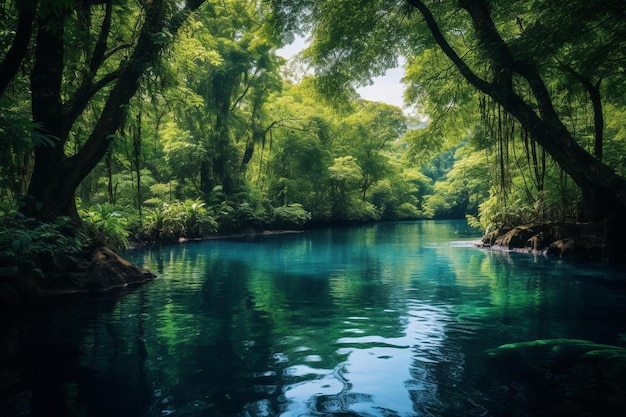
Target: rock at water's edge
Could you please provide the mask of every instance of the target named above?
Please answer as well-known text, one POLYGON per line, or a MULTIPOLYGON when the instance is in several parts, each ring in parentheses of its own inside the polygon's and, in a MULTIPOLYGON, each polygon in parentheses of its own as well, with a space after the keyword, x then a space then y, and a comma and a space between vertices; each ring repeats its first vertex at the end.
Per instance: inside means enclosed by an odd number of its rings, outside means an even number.
POLYGON ((87 252, 83 257, 75 259, 70 266, 63 271, 48 272, 42 277, 28 277, 14 276, 0 279, 0 311, 8 311, 15 306, 25 300, 45 296, 76 293, 101 292, 154 280, 157 276, 149 271, 141 269, 127 261, 105 246, 98 246, 87 252))
POLYGON ((534 253, 541 253, 551 256, 584 261, 602 261, 606 260, 624 262, 626 256, 622 256, 623 249, 619 244, 623 239, 610 239, 616 233, 607 233, 607 225, 587 223, 573 224, 540 223, 518 226, 512 229, 506 228, 498 229, 487 234, 481 239, 481 246, 510 251, 534 253))

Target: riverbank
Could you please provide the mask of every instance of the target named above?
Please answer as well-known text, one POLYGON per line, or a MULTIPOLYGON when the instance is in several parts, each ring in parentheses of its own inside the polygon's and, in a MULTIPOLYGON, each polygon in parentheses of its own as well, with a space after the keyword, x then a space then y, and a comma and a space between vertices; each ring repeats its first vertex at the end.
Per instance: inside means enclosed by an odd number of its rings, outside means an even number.
POLYGON ((61 265, 51 269, 45 273, 41 272, 41 276, 30 275, 26 276, 5 276, 0 281, 0 312, 9 312, 16 306, 26 301, 43 297, 79 293, 98 293, 140 284, 156 279, 156 275, 149 271, 141 269, 127 261, 107 247, 103 246, 95 246, 86 248, 80 256, 69 259, 61 265))
POLYGON ((626 245, 622 238, 621 229, 611 222, 593 223, 557 223, 547 222, 523 225, 512 228, 502 228, 486 233, 477 245, 480 247, 524 253, 542 254, 572 260, 598 262, 604 261, 626 263, 626 245))
MULTIPOLYGON (((129 262, 106 246, 95 245, 85 249, 79 256, 67 256, 64 262, 51 266, 49 271, 41 271, 41 275, 17 276, 3 276, 0 280, 0 312, 10 312, 12 308, 25 301, 32 300, 42 297, 71 294, 88 293, 101 293, 153 281, 157 276, 150 271, 141 269, 129 262)), ((245 232, 208 235, 201 238, 179 238, 173 241, 143 242, 139 240, 131 240, 128 250, 164 244, 181 244, 198 242, 209 240, 236 238, 251 238, 276 235, 303 233, 302 230, 250 230, 245 232)))
POLYGON ((277 235, 294 234, 304 233, 304 230, 262 230, 258 231, 254 230, 235 233, 229 233, 211 234, 200 237, 180 237, 174 240, 165 240, 153 241, 151 242, 139 239, 130 240, 127 250, 131 250, 141 248, 148 248, 161 245, 192 243, 197 243, 212 240, 252 238, 277 235))

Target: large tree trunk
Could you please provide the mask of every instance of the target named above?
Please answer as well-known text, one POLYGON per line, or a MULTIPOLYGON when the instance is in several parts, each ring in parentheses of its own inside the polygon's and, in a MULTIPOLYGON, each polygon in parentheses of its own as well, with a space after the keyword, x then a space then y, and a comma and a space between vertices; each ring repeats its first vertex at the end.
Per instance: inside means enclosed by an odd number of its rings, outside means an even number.
POLYGON ((41 14, 38 20, 38 30, 36 38, 35 62, 30 75, 32 95, 31 94, 33 120, 41 126, 35 133, 47 139, 38 141, 35 150, 35 162, 27 194, 28 198, 23 210, 28 216, 44 218, 49 216, 68 215, 77 218, 76 209, 68 207, 62 212, 56 208, 52 209, 54 202, 67 201, 68 188, 52 189, 49 185, 58 180, 58 169, 65 158, 64 147, 69 134, 69 128, 63 116, 63 104, 61 98, 61 93, 64 64, 64 27, 66 10, 58 13, 41 14))
MULTIPOLYGON (((168 18, 169 1, 165 0, 146 2, 145 19, 137 44, 130 58, 116 71, 98 82, 89 79, 65 105, 61 100, 61 87, 64 66, 63 55, 64 45, 63 40, 64 16, 60 13, 52 13, 40 17, 35 62, 31 76, 33 119, 41 125, 39 133, 55 140, 55 146, 38 145, 35 150, 35 164, 26 203, 22 210, 26 215, 42 219, 53 219, 60 216, 77 217, 74 194, 80 183, 104 156, 116 132, 123 122, 127 105, 138 89, 139 82, 146 69, 157 62, 165 45, 157 34, 167 30, 174 34, 182 24, 186 13, 199 7, 204 0, 193 0, 172 19, 168 18), (69 158, 65 156, 64 148, 74 121, 86 106, 93 94, 115 79, 116 83, 111 89, 103 110, 93 131, 81 149, 69 158)), ((94 54, 100 54, 102 38, 94 54)), ((106 24, 102 30, 108 30, 106 24)))
POLYGON ((468 12, 474 24, 475 30, 483 50, 490 59, 494 74, 497 74, 493 81, 488 81, 478 76, 456 52, 446 40, 429 8, 422 1, 409 0, 410 4, 419 10, 425 20, 437 43, 452 61, 469 83, 492 98, 517 119, 535 140, 540 144, 574 181, 582 191, 587 214, 589 220, 615 219, 626 211, 626 181, 611 169, 580 146, 559 118, 555 110, 547 89, 537 69, 532 63, 516 61, 508 47, 499 34, 491 18, 486 1, 477 0, 460 0, 460 6, 468 12), (538 112, 520 95, 515 92, 511 80, 514 73, 526 79, 531 89, 538 112))

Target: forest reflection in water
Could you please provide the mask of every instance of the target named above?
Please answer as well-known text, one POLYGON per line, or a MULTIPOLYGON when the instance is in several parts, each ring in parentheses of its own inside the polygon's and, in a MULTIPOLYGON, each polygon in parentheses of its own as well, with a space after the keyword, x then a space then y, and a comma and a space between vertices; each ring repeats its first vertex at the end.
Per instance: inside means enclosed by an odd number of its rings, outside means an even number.
POLYGON ((570 415, 592 415, 603 407, 616 415, 626 410, 623 400, 626 363, 623 351, 626 313, 623 269, 604 265, 580 265, 537 257, 479 250, 469 243, 478 236, 461 221, 374 224, 374 225, 259 238, 222 240, 130 252, 127 257, 160 275, 156 282, 120 293, 62 298, 41 303, 32 313, 3 324, 2 407, 16 415, 117 416, 289 416, 313 415, 408 416, 535 416, 566 412, 570 415))

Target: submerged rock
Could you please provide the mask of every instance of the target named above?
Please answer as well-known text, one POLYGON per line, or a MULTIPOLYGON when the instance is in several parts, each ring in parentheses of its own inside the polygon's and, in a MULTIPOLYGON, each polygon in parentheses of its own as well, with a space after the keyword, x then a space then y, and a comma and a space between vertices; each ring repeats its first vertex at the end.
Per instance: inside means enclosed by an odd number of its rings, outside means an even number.
POLYGON ((623 395, 626 390, 626 348, 618 346, 577 339, 557 338, 528 341, 503 345, 486 351, 487 359, 493 362, 493 368, 498 370, 498 375, 492 375, 497 390, 508 398, 506 402, 494 404, 494 408, 499 408, 494 415, 525 416, 530 415, 535 416, 574 415, 578 416, 615 415, 626 415, 626 399, 623 395))

